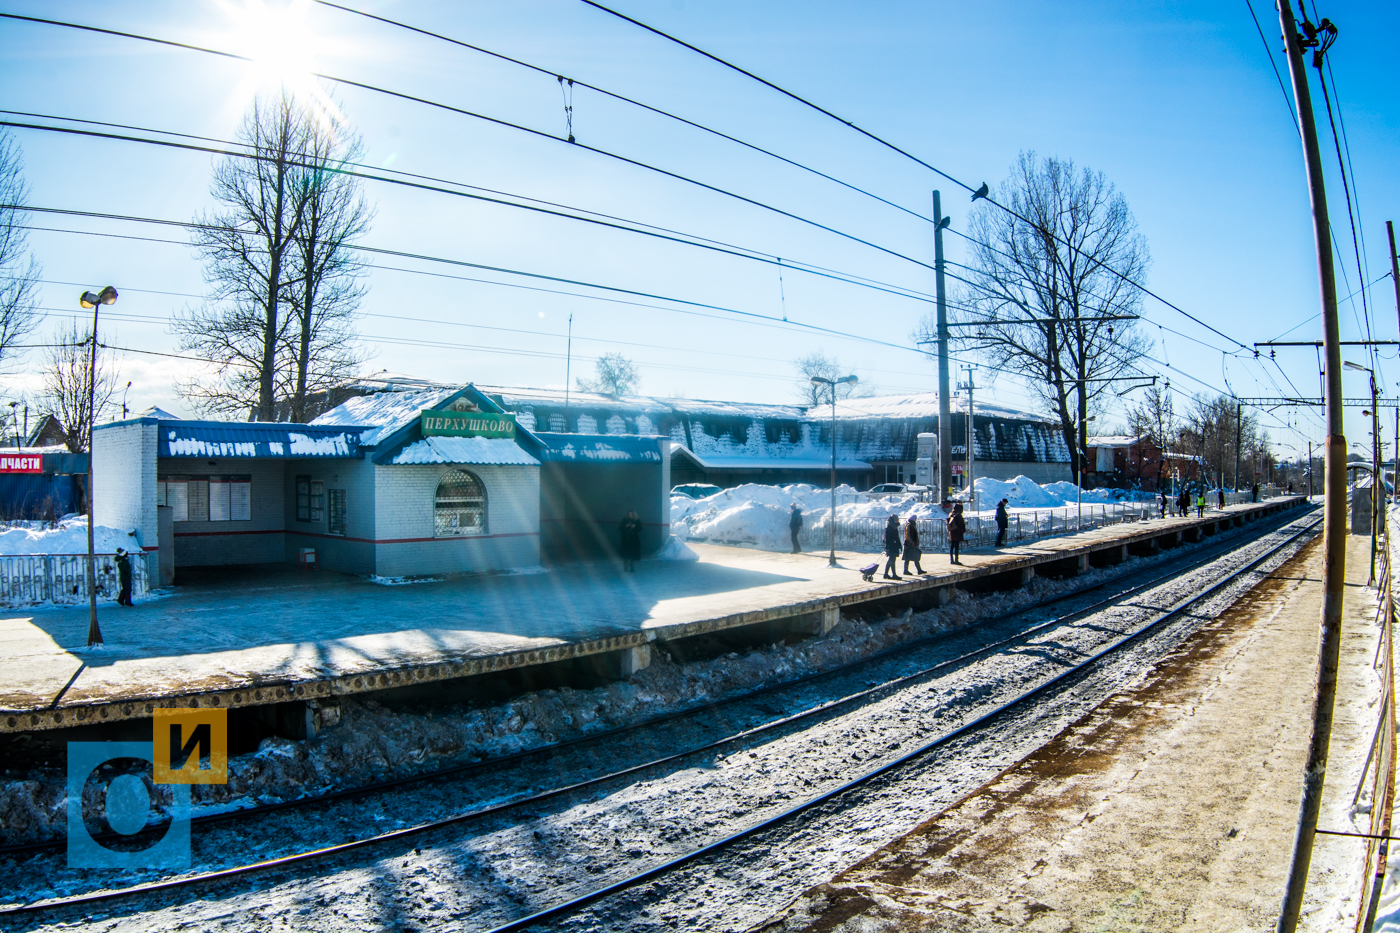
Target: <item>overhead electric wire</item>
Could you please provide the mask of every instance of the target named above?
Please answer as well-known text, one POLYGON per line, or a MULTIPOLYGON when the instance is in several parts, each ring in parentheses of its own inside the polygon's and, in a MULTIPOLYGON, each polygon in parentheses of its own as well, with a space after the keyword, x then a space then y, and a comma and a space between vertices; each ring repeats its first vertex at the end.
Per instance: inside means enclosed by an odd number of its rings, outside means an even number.
MULTIPOLYGON (((774 255, 750 249, 673 231, 662 233, 659 228, 646 229, 606 220, 530 204, 525 204, 403 179, 390 178, 364 171, 334 168, 337 174, 479 201, 591 224, 703 249, 742 259, 795 269, 812 275, 927 303, 934 303, 937 298, 915 290, 816 266, 799 260, 780 260, 774 255)), ((267 157, 249 152, 90 130, 0 120, 0 126, 131 142, 267 162, 267 157)), ((306 168, 306 163, 293 160, 283 160, 285 164, 306 168)), ((435 179, 443 184, 460 184, 450 181, 435 179)), ((239 146, 244 144, 229 142, 225 145, 239 146)))
MULTIPOLYGON (((686 308, 658 308, 667 311, 711 317, 715 316, 689 310, 695 308, 717 311, 779 328, 812 331, 911 352, 923 354, 922 350, 860 334, 845 332, 819 326, 718 305, 574 279, 406 251, 356 245, 347 247, 360 252, 411 259, 476 269, 576 286, 685 305, 686 308)), ((143 223, 189 229, 236 229, 200 223, 97 212, 37 207, 22 204, 14 209, 32 212, 143 223)), ((178 241, 154 240, 182 245, 178 241)))
POLYGON ((566 80, 573 86, 581 87, 675 121, 760 153, 859 193, 931 224, 932 218, 797 161, 708 126, 626 96, 572 77, 563 76, 562 72, 545 68, 474 44, 386 17, 359 10, 326 0, 314 0, 318 4, 436 39, 513 64, 552 78, 566 80))
POLYGON ((1269 45, 1258 18, 1252 5, 1252 0, 1245 0, 1252 18, 1265 49, 1286 105, 1287 110, 1297 131, 1301 133, 1294 107, 1294 101, 1285 86, 1271 47, 1269 45))
MULTIPOLYGON (((877 143, 890 149, 972 193, 977 194, 973 187, 902 148, 868 131, 803 97, 694 45, 607 7, 593 0, 580 0, 585 4, 623 20, 688 49, 766 86, 846 126, 877 143)), ((1160 295, 1099 259, 1083 253, 1077 246, 1046 230, 1046 235, 1081 255, 1090 262, 1103 268, 1126 283, 1243 349, 1249 349, 1243 343, 1211 326, 1160 295)), ((1019 212, 986 194, 981 196, 985 200, 1035 229, 1035 224, 1019 212)))
MULTIPOLYGON (((884 246, 783 209, 702 181, 616 153, 574 141, 516 123, 424 98, 349 79, 317 72, 311 73, 313 77, 462 115, 581 149, 708 190, 813 227, 930 270, 933 266, 884 246)), ((246 62, 253 61, 249 57, 219 50, 133 33, 51 19, 0 12, 0 17, 120 37, 188 50, 246 62)))

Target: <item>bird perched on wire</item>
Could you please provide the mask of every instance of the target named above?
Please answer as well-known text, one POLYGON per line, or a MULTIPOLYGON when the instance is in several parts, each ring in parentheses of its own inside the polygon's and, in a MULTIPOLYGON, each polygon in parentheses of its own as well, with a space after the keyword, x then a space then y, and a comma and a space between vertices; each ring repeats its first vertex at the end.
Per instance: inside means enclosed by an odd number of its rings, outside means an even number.
POLYGON ((980 198, 987 198, 989 194, 989 185, 984 182, 972 195, 971 200, 974 202, 980 198))

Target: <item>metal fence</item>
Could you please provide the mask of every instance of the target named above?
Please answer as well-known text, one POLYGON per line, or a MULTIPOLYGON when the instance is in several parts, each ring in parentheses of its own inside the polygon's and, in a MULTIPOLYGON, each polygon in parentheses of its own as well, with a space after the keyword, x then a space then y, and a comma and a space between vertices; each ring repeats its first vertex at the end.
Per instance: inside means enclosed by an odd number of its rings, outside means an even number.
POLYGON ((1392 642, 1395 620, 1388 527, 1388 521, 1382 528, 1378 584, 1379 594, 1378 620, 1382 625, 1374 666, 1380 673, 1382 695, 1376 728, 1363 775, 1352 802, 1355 807, 1370 777, 1370 835, 1375 838, 1366 839, 1366 873, 1358 913, 1357 931, 1369 931, 1374 923, 1387 865, 1394 793, 1394 766, 1396 750, 1396 718, 1392 642))
MULTIPOLYGON (((31 605, 48 602, 59 604, 75 604, 87 601, 86 554, 60 555, 0 555, 0 604, 8 606, 31 605)), ((115 599, 120 590, 114 554, 97 554, 96 559, 97 592, 100 599, 115 599)), ((149 592, 149 583, 153 569, 150 555, 132 554, 132 595, 143 595, 149 592)))

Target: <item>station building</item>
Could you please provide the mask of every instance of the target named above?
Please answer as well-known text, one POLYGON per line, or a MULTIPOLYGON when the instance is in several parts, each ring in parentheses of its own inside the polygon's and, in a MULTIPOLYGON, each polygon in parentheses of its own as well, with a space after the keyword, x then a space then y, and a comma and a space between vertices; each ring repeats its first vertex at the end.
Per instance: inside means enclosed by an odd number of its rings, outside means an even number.
POLYGON ((533 432, 472 385, 457 389, 427 388, 357 396, 306 424, 180 420, 158 410, 96 428, 92 450, 96 523, 135 531, 145 551, 159 553, 163 579, 180 567, 307 562, 348 573, 393 577, 499 570, 539 565, 543 560, 606 557, 616 552, 618 524, 628 508, 636 508, 644 523, 643 550, 654 551, 669 537, 669 451, 664 437, 614 438, 533 432))

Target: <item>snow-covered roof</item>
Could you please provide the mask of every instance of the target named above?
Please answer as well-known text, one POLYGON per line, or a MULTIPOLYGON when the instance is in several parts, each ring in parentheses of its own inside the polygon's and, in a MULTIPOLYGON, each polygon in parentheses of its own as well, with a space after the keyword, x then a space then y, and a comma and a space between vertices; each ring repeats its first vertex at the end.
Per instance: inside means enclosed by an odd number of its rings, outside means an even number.
MULTIPOLYGON (((794 470, 831 470, 831 459, 800 457, 761 456, 697 454, 680 443, 673 446, 673 452, 681 452, 706 469, 725 469, 742 470, 765 469, 794 470)), ((868 462, 846 458, 837 458, 836 469, 846 471, 854 470, 863 471, 873 469, 868 462)))
POLYGON ((637 396, 623 396, 615 397, 600 393, 573 391, 566 392, 562 389, 544 389, 524 387, 479 386, 475 387, 484 394, 499 399, 503 407, 510 411, 520 408, 539 406, 562 407, 567 403, 571 408, 584 409, 596 409, 664 414, 668 410, 666 406, 649 397, 637 396))
POLYGON ((143 418, 154 418, 158 420, 165 420, 170 421, 183 419, 166 411, 156 406, 151 407, 139 413, 134 417, 143 418))
POLYGON ((1145 435, 1139 436, 1117 435, 1109 435, 1105 436, 1087 436, 1086 443, 1088 447, 1130 447, 1141 443, 1146 437, 1145 435))
POLYGON ((732 402, 712 400, 696 400, 680 398, 660 398, 659 402, 678 413, 694 416, 746 417, 763 420, 802 420, 806 417, 802 408, 789 405, 732 402))
POLYGON ((167 420, 161 422, 157 431, 157 457, 169 458, 340 458, 359 456, 357 432, 289 423, 192 421, 167 420))
POLYGON ((394 464, 476 464, 537 466, 540 462, 524 451, 514 440, 502 438, 464 437, 441 437, 435 436, 421 439, 409 444, 389 461, 394 464))
POLYGON ((363 446, 374 446, 390 434, 416 420, 422 411, 432 409, 459 390, 455 388, 432 388, 406 391, 389 391, 353 398, 312 420, 310 424, 314 426, 346 426, 372 429, 360 432, 359 441, 363 446))
POLYGON ((589 435, 546 433, 537 433, 536 438, 543 444, 542 458, 549 461, 570 462, 661 462, 657 437, 626 435, 589 435))
MULTIPOLYGON (((939 394, 935 392, 893 396, 856 397, 836 402, 836 417, 840 420, 855 420, 881 418, 920 419, 937 419, 939 412, 939 394)), ((1046 416, 1009 408, 999 405, 975 401, 976 415, 1050 424, 1050 419, 1046 416)), ((831 416, 831 405, 820 405, 807 410, 806 417, 813 420, 829 420, 831 416)), ((950 408, 956 412, 966 412, 965 398, 950 399, 950 408)))
POLYGON ((8 455, 39 454, 65 454, 70 453, 66 445, 59 444, 57 445, 27 446, 16 447, 12 446, 0 447, 0 454, 8 455))

